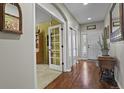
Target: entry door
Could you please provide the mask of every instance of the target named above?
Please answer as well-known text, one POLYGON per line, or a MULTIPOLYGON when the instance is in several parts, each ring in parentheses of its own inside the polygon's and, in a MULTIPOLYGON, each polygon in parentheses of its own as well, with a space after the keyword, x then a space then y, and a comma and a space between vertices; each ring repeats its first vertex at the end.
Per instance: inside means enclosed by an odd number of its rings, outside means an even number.
POLYGON ((62 46, 61 48, 62 42, 62 38, 61 25, 57 25, 55 26, 49 27, 48 32, 49 30, 49 67, 52 69, 59 70, 57 71, 62 71, 62 46))
POLYGON ((81 34, 81 58, 85 60, 88 59, 88 53, 87 40, 87 34, 81 34))
POLYGON ((99 38, 99 37, 101 34, 101 32, 95 31, 90 31, 88 32, 87 33, 88 45, 87 43, 88 50, 88 59, 97 59, 98 56, 100 52, 100 48, 97 42, 98 42, 99 38))

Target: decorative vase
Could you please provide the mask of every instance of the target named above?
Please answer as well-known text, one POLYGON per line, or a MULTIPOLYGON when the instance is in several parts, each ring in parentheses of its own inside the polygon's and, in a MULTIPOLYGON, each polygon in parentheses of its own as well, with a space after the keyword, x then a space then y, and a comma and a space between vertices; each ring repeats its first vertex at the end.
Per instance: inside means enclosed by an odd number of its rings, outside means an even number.
POLYGON ((101 50, 102 52, 102 56, 110 56, 108 55, 109 49, 103 49, 101 50))

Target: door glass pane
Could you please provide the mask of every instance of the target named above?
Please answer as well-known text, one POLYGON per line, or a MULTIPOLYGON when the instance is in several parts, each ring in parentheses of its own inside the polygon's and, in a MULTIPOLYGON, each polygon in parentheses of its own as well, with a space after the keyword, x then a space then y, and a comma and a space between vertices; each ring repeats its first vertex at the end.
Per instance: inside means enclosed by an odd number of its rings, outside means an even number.
POLYGON ((55 34, 58 35, 59 35, 59 28, 55 28, 55 34))
POLYGON ((88 53, 87 46, 87 36, 88 35, 85 34, 81 35, 81 43, 82 51, 81 49, 82 54, 82 58, 87 58, 88 53))
POLYGON ((52 48, 51 53, 51 64, 58 65, 60 65, 60 35, 58 34, 60 34, 59 30, 59 26, 58 28, 51 29, 51 50, 52 48))
POLYGON ((51 58, 51 64, 56 64, 56 60, 53 58, 51 58))
POLYGON ((60 58, 56 59, 56 65, 60 65, 60 59, 58 59, 60 58))
POLYGON ((55 37, 55 42, 59 42, 60 40, 59 39, 59 35, 58 35, 56 36, 55 37))
POLYGON ((54 43, 51 43, 51 49, 54 50, 54 43))
POLYGON ((56 51, 59 51, 60 49, 60 43, 56 43, 55 45, 56 51))
POLYGON ((60 52, 58 50, 56 53, 56 57, 59 58, 60 56, 60 52))

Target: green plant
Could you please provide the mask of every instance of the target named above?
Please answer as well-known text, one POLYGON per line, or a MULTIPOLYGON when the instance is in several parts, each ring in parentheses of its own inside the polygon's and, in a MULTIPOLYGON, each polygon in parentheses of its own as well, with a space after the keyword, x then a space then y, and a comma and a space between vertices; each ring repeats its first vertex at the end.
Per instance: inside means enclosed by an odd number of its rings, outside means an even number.
POLYGON ((98 44, 99 44, 102 50, 109 50, 107 39, 107 34, 103 33, 102 36, 102 41, 99 36, 99 39, 98 44))

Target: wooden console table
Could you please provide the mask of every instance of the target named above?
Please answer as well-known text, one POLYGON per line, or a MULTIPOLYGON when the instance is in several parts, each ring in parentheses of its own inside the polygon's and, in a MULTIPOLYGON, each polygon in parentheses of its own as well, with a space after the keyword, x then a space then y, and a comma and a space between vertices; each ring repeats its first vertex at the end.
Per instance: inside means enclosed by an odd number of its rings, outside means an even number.
POLYGON ((111 69, 113 68, 116 62, 116 59, 112 57, 108 56, 102 56, 98 57, 98 59, 100 68, 111 69))
POLYGON ((112 57, 108 56, 102 56, 98 57, 98 58, 100 70, 100 82, 101 80, 105 81, 110 82, 114 85, 115 85, 114 72, 114 67, 116 63, 116 59, 112 57))

